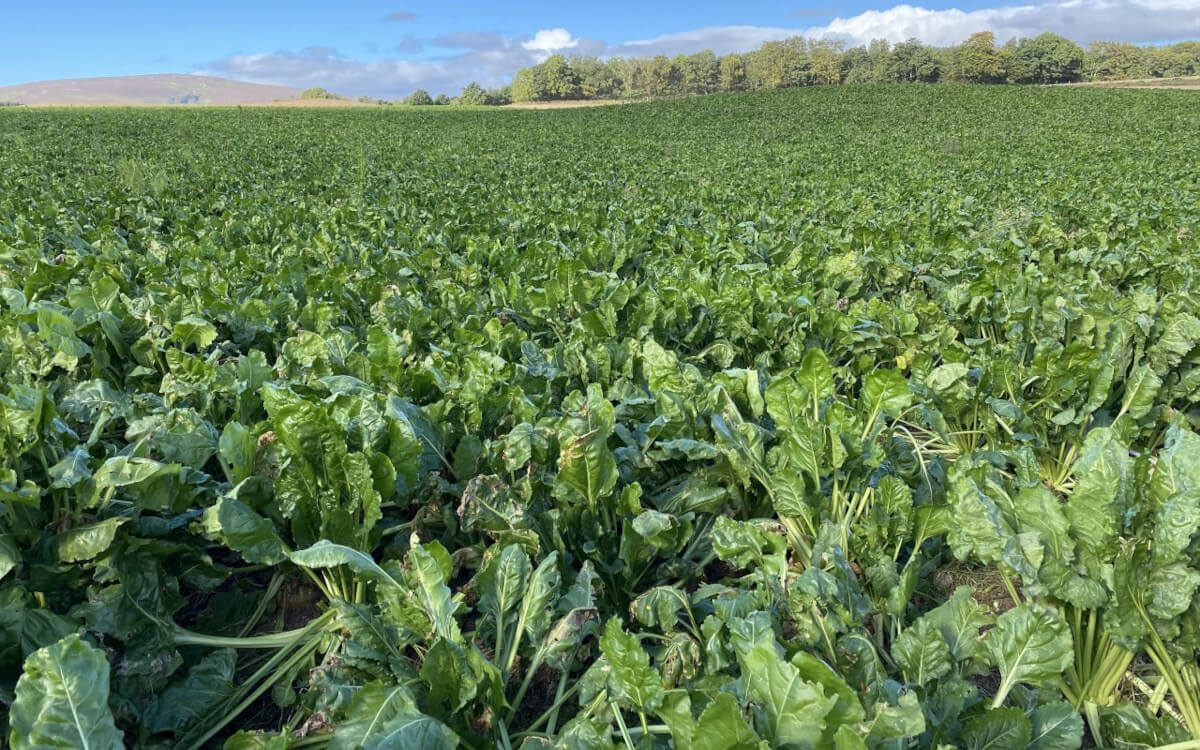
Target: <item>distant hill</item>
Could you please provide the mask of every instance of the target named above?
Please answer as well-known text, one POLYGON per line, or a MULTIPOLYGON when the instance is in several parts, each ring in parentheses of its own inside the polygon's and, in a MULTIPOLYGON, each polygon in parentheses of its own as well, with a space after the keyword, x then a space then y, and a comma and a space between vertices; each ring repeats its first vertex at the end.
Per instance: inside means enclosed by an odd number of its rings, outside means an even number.
POLYGON ((215 105, 251 104, 298 98, 302 91, 293 88, 241 82, 214 77, 182 74, 154 74, 129 76, 55 80, 0 87, 0 102, 13 102, 34 106, 57 105, 157 105, 180 104, 215 105))

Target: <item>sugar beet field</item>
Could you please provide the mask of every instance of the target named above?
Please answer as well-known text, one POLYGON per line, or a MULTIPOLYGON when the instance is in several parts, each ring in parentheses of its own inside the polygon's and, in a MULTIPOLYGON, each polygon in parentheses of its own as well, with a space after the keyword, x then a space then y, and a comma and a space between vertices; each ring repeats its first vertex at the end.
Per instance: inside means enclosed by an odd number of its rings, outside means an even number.
POLYGON ((947 86, 791 90, 567 111, 176 109, 2 111, 0 117, 0 730, 12 748, 646 749, 651 750, 1200 748, 1200 100, 1192 92, 947 86))

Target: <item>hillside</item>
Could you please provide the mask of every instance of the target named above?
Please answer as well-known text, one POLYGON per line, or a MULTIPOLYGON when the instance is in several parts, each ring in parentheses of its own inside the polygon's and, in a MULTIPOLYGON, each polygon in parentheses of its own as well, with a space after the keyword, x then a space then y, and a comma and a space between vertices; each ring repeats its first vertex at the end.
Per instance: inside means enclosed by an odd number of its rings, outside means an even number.
POLYGON ((1200 189, 1191 153, 1200 153, 1196 94, 1168 91, 900 84, 776 89, 537 113, 468 107, 140 107, 0 113, 0 742, 17 750, 58 747, 754 750, 759 748, 1065 750, 1096 748, 1200 750, 1200 189))
POLYGON ((221 105, 264 103, 276 100, 297 98, 301 91, 292 88, 241 82, 214 77, 183 74, 156 74, 150 75, 54 80, 0 87, 0 102, 16 102, 33 106, 62 105, 155 105, 178 104, 221 105))

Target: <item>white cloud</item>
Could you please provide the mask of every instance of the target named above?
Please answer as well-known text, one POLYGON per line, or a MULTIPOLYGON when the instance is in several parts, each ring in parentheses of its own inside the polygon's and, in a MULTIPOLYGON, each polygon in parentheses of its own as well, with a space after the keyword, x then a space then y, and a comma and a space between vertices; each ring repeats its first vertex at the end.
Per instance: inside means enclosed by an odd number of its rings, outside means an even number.
POLYGON ((604 56, 630 56, 690 54, 708 49, 719 55, 735 52, 745 52, 759 47, 763 42, 787 38, 804 33, 804 29, 750 26, 706 27, 695 30, 668 34, 650 39, 629 41, 607 48, 604 56))
POLYGON ((442 51, 443 55, 416 59, 353 60, 327 47, 233 56, 205 65, 201 72, 243 80, 299 87, 322 86, 339 93, 399 98, 418 88, 455 94, 472 79, 489 88, 507 83, 518 69, 540 62, 552 54, 590 54, 604 57, 689 54, 709 48, 718 54, 749 51, 768 41, 797 35, 837 38, 855 46, 879 37, 895 42, 914 37, 934 45, 952 45, 981 30, 992 30, 1000 40, 1052 31, 1082 43, 1103 40, 1148 42, 1200 37, 1200 0, 1029 0, 1024 4, 969 10, 952 9, 934 10, 907 4, 832 20, 828 24, 803 28, 748 26, 710 27, 615 43, 575 37, 564 28, 539 29, 531 35, 510 38, 497 33, 464 31, 426 40, 408 36, 394 49, 402 53, 442 51))
POLYGON ((579 40, 573 38, 568 30, 561 28, 545 29, 537 31, 532 39, 521 43, 524 49, 539 53, 551 54, 578 46, 579 40))
POLYGON ((897 42, 914 37, 933 45, 957 44, 975 31, 992 30, 999 39, 1032 36, 1045 31, 1052 31, 1082 43, 1104 40, 1143 42, 1186 38, 1200 34, 1200 0, 1058 0, 1044 3, 1004 6, 967 11, 956 9, 934 10, 905 4, 879 11, 871 10, 852 17, 835 19, 827 25, 805 30, 806 35, 839 37, 857 45, 878 37, 897 42))

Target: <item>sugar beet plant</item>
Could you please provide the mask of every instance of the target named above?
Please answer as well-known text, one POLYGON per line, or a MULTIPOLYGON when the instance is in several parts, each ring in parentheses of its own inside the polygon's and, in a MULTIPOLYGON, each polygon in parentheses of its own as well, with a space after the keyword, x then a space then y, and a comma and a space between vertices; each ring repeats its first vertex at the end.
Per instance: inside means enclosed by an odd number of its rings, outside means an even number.
POLYGON ((1188 92, 846 87, 835 90, 771 92, 572 112, 174 111, 23 111, 0 116, 0 731, 13 748, 422 748, 742 750, 753 748, 1200 748, 1200 296, 1200 190, 1188 155, 1200 149, 1188 92))

